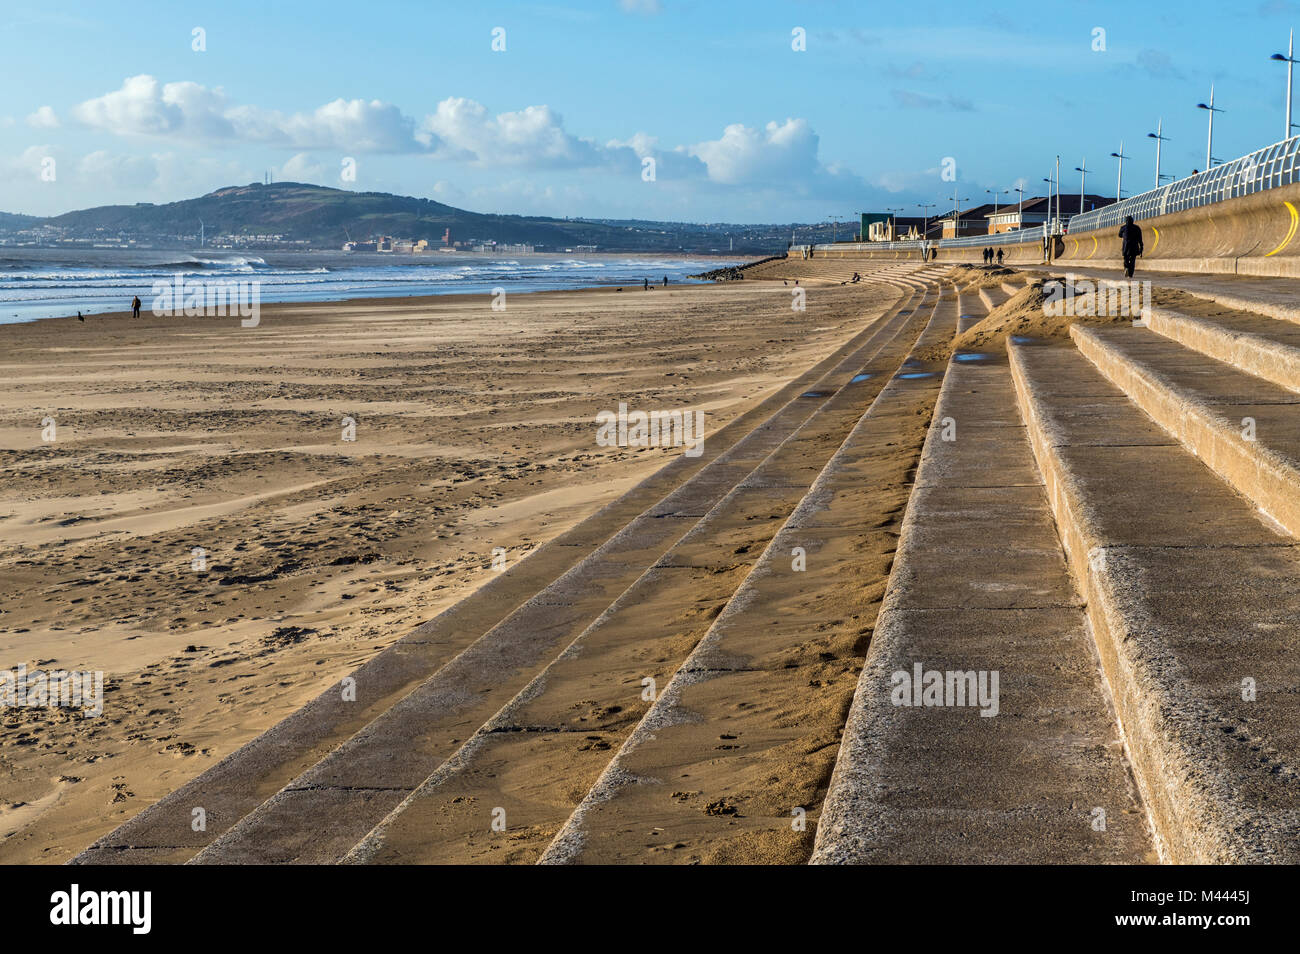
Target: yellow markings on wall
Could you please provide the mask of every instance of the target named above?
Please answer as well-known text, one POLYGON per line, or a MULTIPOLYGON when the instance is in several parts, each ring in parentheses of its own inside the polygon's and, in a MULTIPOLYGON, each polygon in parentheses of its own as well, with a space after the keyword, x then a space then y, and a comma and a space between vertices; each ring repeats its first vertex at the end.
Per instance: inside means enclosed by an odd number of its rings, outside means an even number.
POLYGON ((1288 246, 1296 234, 1298 224, 1300 224, 1300 215, 1298 215, 1296 207, 1287 200, 1284 204, 1288 210, 1290 215, 1290 222, 1288 230, 1281 243, 1271 251, 1264 256, 1269 257, 1278 253, 1288 246))
POLYGON ((1087 259, 1091 259, 1095 253, 1097 249, 1098 245, 1098 241, 1095 235, 1092 238, 1093 245, 1087 259))
POLYGON ((1078 252, 1078 246, 1079 244, 1077 239, 1074 239, 1073 242, 1074 247, 1073 251, 1069 257, 1073 257, 1077 256, 1078 252))
POLYGON ((1158 229, 1154 226, 1152 226, 1152 231, 1155 236, 1155 240, 1152 246, 1152 251, 1154 251, 1158 244, 1160 236, 1158 229))

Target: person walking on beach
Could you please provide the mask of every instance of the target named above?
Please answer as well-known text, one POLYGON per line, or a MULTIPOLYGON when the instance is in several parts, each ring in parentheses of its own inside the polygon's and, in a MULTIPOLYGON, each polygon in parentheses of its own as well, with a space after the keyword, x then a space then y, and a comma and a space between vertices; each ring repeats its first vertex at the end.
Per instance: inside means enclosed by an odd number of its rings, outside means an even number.
POLYGON ((649 290, 649 285, 648 278, 643 278, 643 290, 649 290))
POLYGON ((1131 215, 1125 217, 1125 222, 1120 231, 1119 236, 1122 242, 1122 254, 1125 277, 1132 278, 1134 273, 1136 258, 1142 255, 1144 250, 1142 233, 1131 215))
POLYGON ((132 310, 133 318, 140 318, 141 301, 138 296, 134 296, 132 303, 132 310))
POLYGON ((668 287, 668 276, 664 274, 663 281, 663 287, 666 288, 668 287))

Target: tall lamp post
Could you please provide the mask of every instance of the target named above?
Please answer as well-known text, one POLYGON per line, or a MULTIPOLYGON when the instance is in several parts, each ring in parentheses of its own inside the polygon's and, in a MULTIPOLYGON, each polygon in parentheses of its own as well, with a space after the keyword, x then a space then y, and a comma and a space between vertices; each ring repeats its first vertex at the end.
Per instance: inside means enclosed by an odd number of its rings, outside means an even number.
POLYGON ((1081 215, 1084 211, 1084 197, 1086 193, 1086 157, 1083 161, 1083 165, 1079 167, 1075 167, 1075 171, 1081 171, 1081 185, 1080 200, 1078 210, 1081 215))
POLYGON ((1196 107, 1207 111, 1209 115, 1207 142, 1207 155, 1205 167, 1205 171, 1209 171, 1213 163, 1212 154, 1213 119, 1214 113, 1224 111, 1222 108, 1214 107, 1214 85, 1212 84, 1209 103, 1198 103, 1196 107))
POLYGON ((969 201, 969 197, 957 198, 957 189, 954 189, 954 238, 960 237, 960 201, 969 201))
POLYGON ((1023 227, 1023 196, 1025 191, 1023 187, 1015 187, 1012 191, 1016 191, 1019 195, 1018 215, 1019 215, 1018 227, 1023 227))
POLYGON ((922 242, 928 238, 928 209, 937 205, 936 203, 917 203, 917 207, 923 208, 923 223, 922 242))
POLYGON ((1122 164, 1124 159, 1129 157, 1125 156, 1123 152, 1124 146, 1123 141, 1121 141, 1119 152, 1111 152, 1110 157, 1117 158, 1118 162, 1116 202, 1122 201, 1122 164))
POLYGON ((1291 29, 1287 55, 1276 53, 1269 58, 1276 61, 1285 61, 1288 65, 1287 72, 1286 107, 1284 139, 1291 139, 1293 126, 1292 119, 1292 96, 1293 86, 1292 82, 1293 68, 1296 61, 1294 57, 1294 30, 1291 29))
POLYGON ((1158 122, 1156 133, 1147 133, 1148 138, 1155 139, 1157 143, 1156 148, 1156 176, 1155 187, 1159 189, 1162 179, 1167 177, 1162 175, 1160 171, 1161 159, 1161 146, 1164 141, 1169 141, 1168 137, 1162 136, 1162 118, 1158 122))
MULTIPOLYGON (((896 215, 891 217, 891 241, 897 240, 897 234, 896 215)), ((904 207, 889 207, 885 210, 894 213, 904 210, 904 207)), ((862 238, 865 242, 865 237, 862 238)))

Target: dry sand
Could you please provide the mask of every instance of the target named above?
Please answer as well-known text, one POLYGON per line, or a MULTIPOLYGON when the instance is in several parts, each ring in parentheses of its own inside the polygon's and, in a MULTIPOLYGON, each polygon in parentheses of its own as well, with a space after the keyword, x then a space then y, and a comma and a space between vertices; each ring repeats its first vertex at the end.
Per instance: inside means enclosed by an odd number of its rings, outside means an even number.
POLYGON ((264 307, 259 328, 241 329, 237 319, 107 316, 2 326, 4 380, 0 384, 0 563, 6 583, 0 601, 0 665, 105 671, 105 711, 100 719, 56 709, 0 709, 0 862, 60 862, 275 723, 365 660, 487 579, 495 546, 516 561, 665 463, 672 450, 624 450, 596 446, 594 416, 624 400, 634 408, 703 408, 710 434, 842 343, 898 294, 875 284, 820 289, 797 314, 780 280, 642 292, 631 289, 513 296, 505 313, 491 312, 487 295, 264 307), (342 418, 356 419, 356 442, 342 441, 342 418), (191 569, 194 547, 206 549, 206 573, 191 569), (56 441, 43 442, 41 421, 56 418, 56 441))

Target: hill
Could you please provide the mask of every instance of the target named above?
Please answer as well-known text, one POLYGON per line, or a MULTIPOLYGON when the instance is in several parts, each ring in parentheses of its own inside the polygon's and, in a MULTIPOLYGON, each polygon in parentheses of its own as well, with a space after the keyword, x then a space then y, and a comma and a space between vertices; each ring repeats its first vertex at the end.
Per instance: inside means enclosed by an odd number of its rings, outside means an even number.
POLYGON ((337 249, 349 238, 360 241, 382 234, 440 244, 445 229, 450 229, 453 241, 520 243, 554 249, 586 244, 613 251, 708 251, 733 249, 740 253, 769 253, 784 249, 792 226, 703 225, 629 220, 562 219, 472 212, 427 199, 376 192, 358 192, 294 182, 225 187, 198 198, 163 204, 142 203, 89 208, 46 218, 0 215, 0 232, 38 227, 63 240, 102 240, 109 237, 154 243, 189 239, 198 235, 200 220, 210 241, 220 236, 278 235, 282 242, 337 249))

